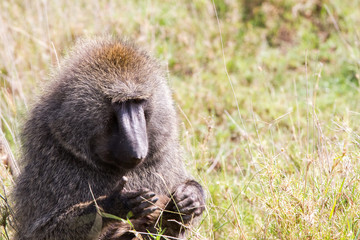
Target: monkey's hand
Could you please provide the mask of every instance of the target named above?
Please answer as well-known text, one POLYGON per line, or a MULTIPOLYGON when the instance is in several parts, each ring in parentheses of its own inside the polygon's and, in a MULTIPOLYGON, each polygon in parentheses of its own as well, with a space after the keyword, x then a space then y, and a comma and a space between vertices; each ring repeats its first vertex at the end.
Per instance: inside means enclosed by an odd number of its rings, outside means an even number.
POLYGON ((133 212, 131 217, 137 218, 145 216, 150 214, 154 212, 157 208, 155 205, 158 199, 155 193, 145 188, 137 190, 128 191, 123 188, 128 180, 126 177, 123 177, 117 184, 110 194, 103 200, 102 205, 103 209, 106 213, 110 213, 118 216, 122 218, 127 218, 129 211, 133 212))
MULTIPOLYGON (((145 216, 134 219, 130 219, 131 223, 130 225, 128 221, 124 222, 119 221, 108 224, 102 231, 101 238, 100 236, 99 240, 107 240, 130 239, 140 239, 140 238, 135 237, 131 230, 134 230, 140 233, 145 233, 149 232, 153 233, 157 233, 158 231, 156 227, 156 223, 161 212, 169 202, 169 198, 164 195, 158 195, 155 199, 158 197, 159 199, 156 203, 157 207, 155 211, 147 214, 147 209, 142 210, 141 214, 145 216)), ((144 235, 141 239, 145 239, 150 239, 150 236, 144 235)), ((140 204, 136 204, 133 206, 137 206, 140 204)))
POLYGON ((167 208, 169 210, 178 213, 179 216, 175 218, 181 221, 182 223, 187 224, 194 218, 201 215, 205 208, 205 195, 203 189, 200 184, 193 180, 190 180, 177 187, 172 197, 173 201, 170 202, 167 208))
POLYGON ((139 218, 148 215, 152 213, 159 208, 155 205, 159 198, 157 197, 155 193, 146 188, 145 188, 133 191, 123 191, 122 194, 122 198, 123 198, 125 202, 125 206, 132 212, 134 218, 139 218))

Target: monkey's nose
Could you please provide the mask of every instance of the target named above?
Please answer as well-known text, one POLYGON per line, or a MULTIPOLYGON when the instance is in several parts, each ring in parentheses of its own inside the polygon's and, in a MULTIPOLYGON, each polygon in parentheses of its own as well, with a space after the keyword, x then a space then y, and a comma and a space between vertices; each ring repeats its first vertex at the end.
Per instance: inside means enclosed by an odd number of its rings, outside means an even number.
POLYGON ((145 158, 142 157, 134 157, 131 159, 133 163, 138 164, 145 158))
POLYGON ((141 162, 146 157, 148 150, 147 146, 144 147, 144 144, 140 144, 137 142, 136 142, 132 144, 132 149, 129 149, 129 157, 132 162, 141 162))

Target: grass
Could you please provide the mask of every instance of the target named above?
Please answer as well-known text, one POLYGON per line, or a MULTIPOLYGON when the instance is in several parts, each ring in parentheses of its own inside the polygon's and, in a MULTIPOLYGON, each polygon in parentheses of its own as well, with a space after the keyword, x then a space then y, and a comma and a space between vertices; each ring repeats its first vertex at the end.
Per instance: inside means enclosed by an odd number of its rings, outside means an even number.
MULTIPOLYGON (((44 82, 49 78, 50 69, 57 67, 58 62, 78 37, 108 33, 132 38, 168 65, 170 84, 173 90, 180 118, 181 141, 189 169, 205 188, 208 196, 206 212, 199 228, 194 228, 190 239, 360 239, 360 86, 360 1, 334 0, 289 1, 281 0, 253 1, 249 0, 119 1, 32 1, 6 0, 0 2, 0 138, 10 146, 11 151, 0 150, 0 158, 7 159, 12 152, 18 159, 20 146, 18 136, 21 124, 44 82)), ((2 197, 8 196, 13 184, 11 175, 3 163, 0 169, 2 197)), ((11 205, 11 200, 0 199, 2 232, 0 239, 6 239, 5 228, 10 234, 6 202, 11 205)))

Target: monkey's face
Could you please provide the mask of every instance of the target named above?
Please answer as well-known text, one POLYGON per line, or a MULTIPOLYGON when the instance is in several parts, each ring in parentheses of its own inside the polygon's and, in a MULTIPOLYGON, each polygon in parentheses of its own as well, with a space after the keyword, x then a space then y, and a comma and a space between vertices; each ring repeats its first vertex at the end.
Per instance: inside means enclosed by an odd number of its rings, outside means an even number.
POLYGON ((175 111, 165 75, 158 64, 143 52, 121 42, 116 42, 110 41, 100 45, 89 43, 82 46, 79 50, 74 52, 64 64, 58 76, 58 80, 47 98, 42 101, 48 104, 47 117, 43 119, 49 125, 51 133, 60 144, 77 158, 85 161, 96 168, 119 169, 133 169, 145 161, 156 161, 161 152, 166 152, 165 148, 171 145, 176 139, 176 122, 175 111))
POLYGON ((106 133, 102 134, 104 136, 96 136, 92 142, 92 148, 94 157, 106 164, 126 169, 130 169, 135 167, 141 163, 145 158, 148 152, 148 144, 147 127, 145 115, 146 100, 129 100, 122 102, 116 102, 111 104, 111 110, 110 119, 109 119, 106 133))

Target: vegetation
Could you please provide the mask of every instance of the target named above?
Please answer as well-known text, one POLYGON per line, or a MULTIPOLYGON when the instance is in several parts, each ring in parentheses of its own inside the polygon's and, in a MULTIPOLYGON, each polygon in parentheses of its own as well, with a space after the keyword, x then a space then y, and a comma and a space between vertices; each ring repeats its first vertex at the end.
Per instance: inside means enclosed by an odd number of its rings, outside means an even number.
POLYGON ((134 1, 98 0, 86 1, 34 1, 6 0, 0 2, 0 135, 3 146, 0 151, 1 200, 0 239, 11 238, 9 199, 13 179, 5 164, 13 153, 18 160, 20 145, 18 135, 22 121, 53 69, 58 68, 58 62, 79 37, 107 34, 129 37, 161 59, 169 70, 169 80, 174 93, 180 117, 181 139, 189 169, 205 187, 208 195, 208 204, 200 227, 193 229, 191 239, 360 239, 360 31, 360 2, 349 0, 194 0, 172 1, 168 0, 134 1))

